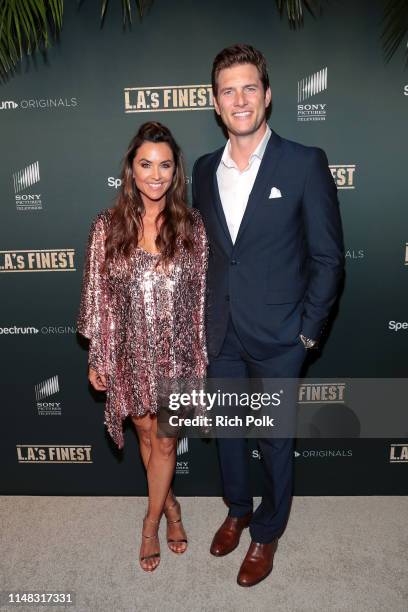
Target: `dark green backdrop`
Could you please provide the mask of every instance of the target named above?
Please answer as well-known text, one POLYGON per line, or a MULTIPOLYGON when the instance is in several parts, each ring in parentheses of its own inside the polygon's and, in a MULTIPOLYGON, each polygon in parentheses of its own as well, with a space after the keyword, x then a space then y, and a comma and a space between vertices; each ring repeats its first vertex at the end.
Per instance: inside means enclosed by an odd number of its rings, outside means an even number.
MULTIPOLYGON (((146 490, 135 435, 127 422, 125 450, 117 454, 103 426, 103 399, 93 396, 87 384, 87 352, 75 334, 84 252, 90 224, 97 212, 112 205, 121 157, 141 122, 154 118, 170 126, 185 153, 188 176, 196 158, 226 142, 211 109, 125 113, 125 89, 209 85, 212 59, 222 47, 242 40, 260 48, 267 58, 273 93, 273 110, 269 124, 284 137, 325 149, 337 181, 346 242, 346 282, 324 350, 309 363, 307 377, 406 377, 407 328, 407 222, 405 161, 408 78, 400 55, 389 65, 384 64, 380 43, 382 3, 328 2, 321 19, 306 18, 305 28, 294 33, 278 15, 274 0, 155 1, 151 13, 125 33, 122 29, 119 2, 112 2, 104 28, 99 27, 99 2, 85 1, 78 12, 74 3, 65 3, 64 27, 59 44, 50 51, 46 60, 24 62, 18 74, 0 88, 1 162, 0 169, 1 218, 0 275, 2 301, 0 327, 2 420, 0 454, 3 469, 2 492, 6 494, 142 494, 146 490), (327 68, 327 86, 300 102, 325 113, 318 121, 298 121, 298 84, 327 68), (71 445, 70 461, 62 459, 54 447, 71 445), (42 250, 58 251, 54 263, 49 253, 41 265, 42 250), (403 323, 396 332, 388 322, 403 323), (46 403, 51 414, 39 413, 46 403)), ((391 461, 391 443, 401 454, 408 437, 392 440, 327 439, 299 440, 297 448, 295 494, 406 494, 408 490, 408 461, 391 461)), ((178 458, 176 489, 180 494, 209 495, 221 493, 215 446, 196 439, 183 443, 178 458)), ((257 450, 250 444, 254 476, 254 492, 259 489, 257 450)), ((137 100, 137 91, 130 91, 131 100, 137 100)))

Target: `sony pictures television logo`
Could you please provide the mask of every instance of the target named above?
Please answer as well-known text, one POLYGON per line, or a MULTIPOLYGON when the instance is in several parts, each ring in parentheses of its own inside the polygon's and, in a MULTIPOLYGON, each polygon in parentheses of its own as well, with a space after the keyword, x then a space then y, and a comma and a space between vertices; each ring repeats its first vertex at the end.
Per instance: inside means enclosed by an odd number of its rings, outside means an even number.
POLYGON ((184 437, 179 440, 177 446, 176 474, 181 475, 189 475, 189 462, 185 458, 181 459, 180 458, 188 453, 188 438, 184 437))
POLYGON ((28 191, 30 187, 39 183, 40 181, 40 173, 39 162, 37 161, 30 164, 24 168, 13 173, 13 182, 15 197, 16 209, 19 211, 42 210, 43 206, 41 198, 41 194, 33 192, 31 189, 29 193, 22 193, 20 192, 28 191))
POLYGON ((36 405, 39 416, 61 415, 61 409, 62 405, 60 401, 59 402, 55 401, 56 397, 60 391, 58 375, 52 377, 45 380, 40 383, 35 385, 35 391, 36 405), (48 399, 52 397, 52 400, 48 399))
POLYGON ((125 113, 158 112, 208 110, 213 109, 213 105, 212 88, 210 84, 203 84, 201 85, 161 86, 139 87, 130 87, 124 88, 124 97, 125 113))
POLYGON ((305 77, 298 81, 298 93, 297 120, 302 122, 319 121, 325 121, 327 114, 327 104, 316 100, 308 101, 309 99, 318 95, 327 90, 328 69, 326 67, 310 75, 305 77))

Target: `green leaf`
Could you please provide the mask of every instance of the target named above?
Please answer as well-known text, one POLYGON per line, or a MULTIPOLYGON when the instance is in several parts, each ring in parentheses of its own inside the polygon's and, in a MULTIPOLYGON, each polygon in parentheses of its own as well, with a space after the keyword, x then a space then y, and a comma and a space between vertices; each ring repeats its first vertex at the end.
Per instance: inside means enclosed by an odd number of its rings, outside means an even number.
MULTIPOLYGON (((383 41, 383 51, 387 64, 391 59, 403 41, 408 39, 408 0, 389 0, 385 8, 383 17, 384 27, 381 37, 383 41)), ((408 65, 408 49, 406 42, 405 46, 406 66, 408 65)))
POLYGON ((23 54, 23 50, 20 25, 18 14, 16 11, 16 7, 14 5, 14 9, 12 12, 12 17, 16 34, 18 45, 18 52, 20 60, 22 59, 23 54))
POLYGON ((306 9, 314 18, 321 9, 322 0, 275 0, 277 5, 278 10, 281 16, 285 10, 286 12, 290 26, 295 28, 303 25, 304 15, 304 9, 306 9))
MULTIPOLYGON (((131 0, 121 0, 123 23, 124 27, 128 20, 131 25, 132 23, 132 4, 131 0)), ((153 0, 134 0, 139 13, 140 18, 143 18, 145 11, 153 2, 153 0)), ((101 5, 101 23, 103 23, 106 15, 109 0, 102 0, 101 5)))
POLYGON ((61 31, 63 12, 63 0, 0 0, 0 76, 5 79, 25 54, 29 54, 40 46, 47 48, 50 43, 49 28, 53 29, 54 37, 61 31))

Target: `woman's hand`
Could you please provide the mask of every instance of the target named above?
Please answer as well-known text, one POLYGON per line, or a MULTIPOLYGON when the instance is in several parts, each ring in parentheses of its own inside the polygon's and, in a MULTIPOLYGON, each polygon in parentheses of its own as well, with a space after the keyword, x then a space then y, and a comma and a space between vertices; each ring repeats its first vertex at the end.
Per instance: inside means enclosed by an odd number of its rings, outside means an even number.
POLYGON ((93 368, 89 368, 88 377, 89 380, 94 389, 98 391, 105 391, 107 388, 106 378, 105 375, 100 374, 95 370, 93 368))

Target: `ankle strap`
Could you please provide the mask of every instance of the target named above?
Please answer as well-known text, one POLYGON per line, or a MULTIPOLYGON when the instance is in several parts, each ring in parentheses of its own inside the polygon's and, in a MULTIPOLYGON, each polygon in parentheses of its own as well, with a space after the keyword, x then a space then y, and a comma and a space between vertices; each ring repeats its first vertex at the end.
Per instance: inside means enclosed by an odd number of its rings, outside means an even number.
POLYGON ((146 535, 142 533, 142 537, 147 539, 158 538, 158 534, 150 535, 146 535))

